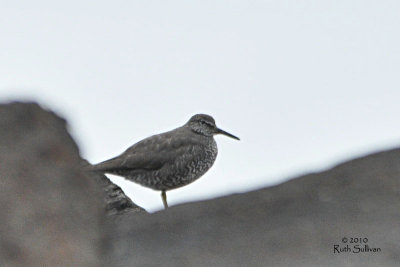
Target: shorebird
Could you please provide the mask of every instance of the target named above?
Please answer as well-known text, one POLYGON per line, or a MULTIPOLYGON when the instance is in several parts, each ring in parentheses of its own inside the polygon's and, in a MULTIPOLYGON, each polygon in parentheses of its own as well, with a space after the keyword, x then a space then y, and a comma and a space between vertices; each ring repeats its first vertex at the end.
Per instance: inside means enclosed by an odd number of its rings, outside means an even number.
POLYGON ((191 117, 189 121, 182 126, 171 131, 151 136, 133 145, 120 155, 100 163, 91 166, 90 169, 94 171, 118 175, 141 185, 161 192, 162 201, 165 208, 168 208, 166 191, 178 188, 186 185, 198 179, 211 168, 216 158, 218 150, 217 145, 214 139, 214 135, 222 134, 235 139, 240 140, 239 138, 217 127, 214 120, 211 116, 203 114, 198 114, 191 117))

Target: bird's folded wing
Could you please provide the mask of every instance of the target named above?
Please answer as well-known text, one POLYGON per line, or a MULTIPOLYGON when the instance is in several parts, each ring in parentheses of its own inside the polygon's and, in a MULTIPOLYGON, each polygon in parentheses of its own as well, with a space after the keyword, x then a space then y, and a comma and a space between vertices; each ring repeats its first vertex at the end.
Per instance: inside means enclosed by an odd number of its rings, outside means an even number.
POLYGON ((153 170, 157 170, 161 168, 167 164, 175 164, 173 163, 183 157, 187 160, 195 157, 199 155, 198 151, 203 151, 199 145, 192 146, 194 145, 181 145, 181 146, 173 149, 174 150, 165 149, 157 151, 152 152, 142 153, 128 154, 122 157, 123 159, 120 163, 120 167, 124 169, 130 169, 153 170))
POLYGON ((196 150, 201 150, 201 146, 193 144, 192 142, 185 142, 180 139, 164 139, 161 143, 160 140, 144 140, 127 149, 124 153, 119 156, 93 166, 93 170, 103 171, 126 170, 157 170, 163 167, 165 164, 172 163, 177 159, 181 157, 194 157, 196 150))

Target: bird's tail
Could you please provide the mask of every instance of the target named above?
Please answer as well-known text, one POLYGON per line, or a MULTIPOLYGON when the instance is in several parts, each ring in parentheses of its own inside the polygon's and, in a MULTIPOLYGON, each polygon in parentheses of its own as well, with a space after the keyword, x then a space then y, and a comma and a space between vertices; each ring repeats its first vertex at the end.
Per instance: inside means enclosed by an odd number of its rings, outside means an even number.
POLYGON ((97 164, 92 165, 89 163, 83 167, 86 169, 86 170, 96 172, 111 172, 117 168, 119 164, 117 162, 121 160, 117 158, 113 158, 99 163, 97 164))

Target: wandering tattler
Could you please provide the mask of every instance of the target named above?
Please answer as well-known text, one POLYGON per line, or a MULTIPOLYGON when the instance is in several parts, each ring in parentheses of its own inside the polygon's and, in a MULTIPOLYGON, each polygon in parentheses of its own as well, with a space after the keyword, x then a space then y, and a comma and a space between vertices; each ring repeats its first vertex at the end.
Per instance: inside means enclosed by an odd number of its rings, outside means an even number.
POLYGON ((120 155, 90 167, 91 170, 106 173, 118 175, 146 187, 156 190, 160 190, 164 207, 168 207, 166 195, 166 191, 184 186, 194 181, 202 176, 205 172, 211 168, 216 158, 218 150, 217 145, 213 137, 217 134, 222 134, 238 140, 239 138, 231 134, 220 129, 216 126, 215 121, 211 116, 203 114, 198 114, 191 117, 189 121, 182 126, 171 131, 149 137, 133 145, 120 155))

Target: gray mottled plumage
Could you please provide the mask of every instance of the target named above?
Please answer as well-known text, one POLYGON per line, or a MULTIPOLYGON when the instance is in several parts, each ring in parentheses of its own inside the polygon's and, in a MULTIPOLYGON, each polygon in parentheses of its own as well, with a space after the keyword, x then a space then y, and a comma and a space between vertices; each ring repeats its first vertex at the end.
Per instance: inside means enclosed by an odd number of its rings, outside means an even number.
MULTIPOLYGON (((214 119, 211 116, 203 114, 196 114, 187 123, 180 127, 171 131, 149 137, 133 145, 120 155, 116 157, 98 164, 91 166, 91 170, 118 175, 139 184, 153 189, 163 191, 163 201, 165 197, 165 191, 173 189, 189 184, 202 176, 213 164, 217 155, 217 145, 213 137, 216 134, 223 134, 239 140, 238 138, 216 127, 214 119)), ((163 204, 166 205, 166 198, 163 204)))

